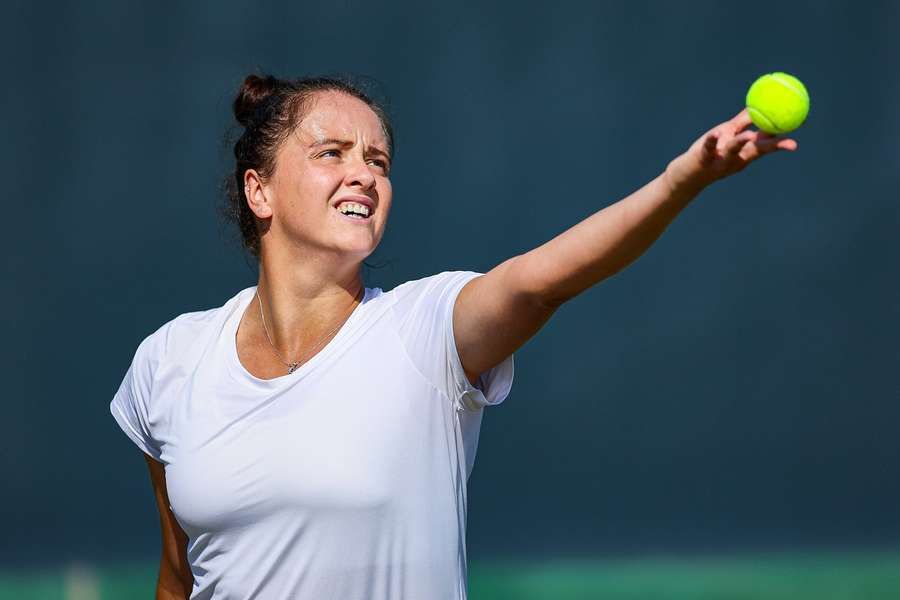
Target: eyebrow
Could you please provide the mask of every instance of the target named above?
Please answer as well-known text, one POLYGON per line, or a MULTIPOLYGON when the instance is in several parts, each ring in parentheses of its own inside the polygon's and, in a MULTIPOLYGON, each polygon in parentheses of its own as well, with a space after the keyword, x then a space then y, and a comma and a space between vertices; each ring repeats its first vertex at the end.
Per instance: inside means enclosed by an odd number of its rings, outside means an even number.
MULTIPOLYGON (((355 143, 351 141, 332 138, 328 138, 323 140, 317 140, 309 146, 313 148, 334 144, 344 148, 352 147, 355 143)), ((370 146, 370 151, 384 156, 390 159, 391 158, 389 154, 377 146, 370 146)))

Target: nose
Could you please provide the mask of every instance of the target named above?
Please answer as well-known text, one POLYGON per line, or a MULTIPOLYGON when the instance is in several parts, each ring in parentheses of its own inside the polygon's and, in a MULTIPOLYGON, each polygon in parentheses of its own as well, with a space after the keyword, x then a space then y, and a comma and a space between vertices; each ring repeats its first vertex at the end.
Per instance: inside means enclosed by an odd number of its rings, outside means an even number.
POLYGON ((363 157, 355 155, 354 154, 352 160, 348 161, 345 183, 349 187, 357 186, 368 190, 374 186, 376 179, 363 157))

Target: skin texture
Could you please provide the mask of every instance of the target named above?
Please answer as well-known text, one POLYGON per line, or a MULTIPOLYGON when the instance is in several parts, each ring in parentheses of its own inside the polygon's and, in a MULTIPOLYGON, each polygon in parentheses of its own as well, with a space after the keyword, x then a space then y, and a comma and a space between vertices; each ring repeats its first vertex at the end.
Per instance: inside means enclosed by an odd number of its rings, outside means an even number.
MULTIPOLYGON (((267 181, 252 169, 245 173, 245 191, 249 207, 262 222, 259 297, 252 300, 243 315, 235 338, 238 357, 246 370, 260 379, 269 379, 287 374, 286 361, 306 361, 326 344, 338 326, 357 305, 356 295, 362 288, 361 263, 375 250, 385 231, 392 202, 388 141, 377 115, 362 101, 338 92, 317 93, 314 103, 299 125, 277 151, 275 171, 267 181), (348 195, 365 196, 375 203, 375 211, 365 225, 347 224, 333 207, 338 199, 348 195), (267 339, 259 307, 260 298, 271 343, 267 339), (327 139, 346 140, 345 146, 336 143, 320 144, 327 139)), ((553 313, 531 295, 515 293, 505 298, 496 294, 470 307, 471 315, 460 315, 459 307, 469 305, 458 301, 453 313, 454 329, 463 328, 457 345, 468 380, 474 385, 485 364, 494 360, 500 350, 521 346, 553 313), (492 318, 507 326, 503 334, 496 335, 488 353, 478 353, 492 318), (521 319, 508 323, 509 315, 518 315, 521 319)))
POLYGON ((189 597, 193 583, 193 579, 186 553, 188 537, 181 528, 170 509, 166 485, 164 465, 147 455, 143 454, 148 466, 151 481, 159 512, 162 537, 162 549, 156 593, 156 600, 181 600, 189 597))
POLYGON ((543 326, 557 308, 599 282, 624 269, 648 249, 682 210, 704 189, 714 182, 737 173, 762 156, 782 150, 793 152, 799 147, 795 140, 748 129, 752 122, 746 108, 732 118, 712 128, 694 142, 686 152, 672 160, 663 173, 627 197, 602 209, 541 246, 502 263, 484 275, 470 281, 460 292, 454 311, 454 331, 461 359, 468 373, 480 373, 496 365, 510 355, 543 326))
POLYGON ((671 162, 666 170, 667 181, 674 195, 685 189, 695 194, 716 181, 738 173, 762 156, 782 150, 792 152, 798 150, 798 142, 783 135, 776 135, 748 129, 753 124, 746 107, 732 118, 712 128, 694 142, 687 151, 671 162))
MULTIPOLYGON (((339 93, 321 93, 312 111, 279 151, 276 171, 270 182, 262 181, 252 169, 244 175, 250 206, 258 217, 269 220, 262 238, 260 292, 274 344, 288 360, 306 360, 323 344, 322 336, 343 319, 361 287, 360 264, 376 247, 385 229, 391 197, 388 165, 373 159, 372 148, 388 148, 378 118, 363 102, 339 93), (363 194, 377 203, 373 218, 366 226, 343 223, 333 207, 336 200, 347 193, 363 194), (333 145, 314 147, 315 140, 337 138, 349 141, 346 149, 333 145)), ((736 173, 764 154, 798 148, 794 140, 746 129, 752 124, 745 108, 735 117, 711 129, 668 165, 661 175, 625 199, 602 210, 542 246, 507 261, 466 284, 454 305, 453 324, 460 359, 469 381, 475 385, 478 375, 497 365, 531 338, 563 303, 630 264, 648 248, 679 213, 700 191, 715 181, 736 173)), ((238 354, 247 370, 263 380, 285 374, 286 368, 268 345, 255 299, 247 308, 237 335, 238 354)))
MULTIPOLYGON (((270 335, 282 354, 292 360, 307 356, 308 350, 355 307, 357 294, 362 287, 360 263, 374 251, 384 232, 391 203, 389 169, 372 150, 388 144, 377 117, 362 101, 336 93, 323 93, 300 127, 279 150, 275 174, 266 182, 252 169, 245 174, 248 204, 257 216, 265 221, 262 237, 259 287, 270 335), (372 219, 364 225, 343 222, 333 205, 346 194, 365 195, 377 205, 372 219), (348 140, 347 148, 330 145, 314 147, 315 141, 326 137, 348 140)), ((695 197, 714 181, 733 175, 763 155, 797 149, 797 141, 747 129, 751 122, 746 110, 703 134, 686 152, 670 162, 664 172, 632 194, 594 214, 537 248, 509 259, 463 286, 453 310, 453 329, 460 358, 469 380, 475 385, 478 375, 504 361, 538 331, 562 304, 636 260, 695 197)), ((163 552, 157 598, 189 597, 190 573, 184 553, 187 539, 169 510, 162 465, 147 456, 161 517, 163 552)), ((287 369, 274 355, 263 331, 255 299, 244 313, 237 335, 238 355, 249 372, 263 379, 284 375, 287 369)))
MULTIPOLYGON (((284 360, 304 362, 328 342, 322 340, 359 303, 354 299, 363 287, 361 262, 375 250, 383 235, 391 208, 392 190, 389 174, 388 141, 377 115, 362 101, 338 92, 320 92, 299 126, 278 149, 275 171, 267 181, 254 170, 246 170, 244 181, 248 204, 256 216, 262 220, 260 274, 258 287, 269 335, 284 360), (375 205, 374 213, 365 224, 347 223, 334 207, 338 199, 348 195, 368 197, 375 205), (330 138, 348 141, 346 148, 334 143, 316 147, 316 143, 330 138)), ((287 368, 273 350, 264 332, 256 297, 246 309, 238 329, 236 344, 241 363, 253 375, 264 380, 287 374, 287 368)))

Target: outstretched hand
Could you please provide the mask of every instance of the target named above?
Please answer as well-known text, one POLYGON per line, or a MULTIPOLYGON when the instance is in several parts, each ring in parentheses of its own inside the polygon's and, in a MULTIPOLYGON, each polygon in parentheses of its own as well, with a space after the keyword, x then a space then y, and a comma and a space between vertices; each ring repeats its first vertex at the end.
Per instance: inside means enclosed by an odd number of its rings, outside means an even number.
POLYGON ((684 189, 698 192, 715 181, 724 178, 740 171, 762 155, 774 153, 779 150, 795 151, 799 145, 796 141, 786 137, 748 129, 752 122, 746 107, 733 118, 714 127, 694 142, 686 152, 675 159, 667 166, 665 174, 668 181, 673 190, 684 189))

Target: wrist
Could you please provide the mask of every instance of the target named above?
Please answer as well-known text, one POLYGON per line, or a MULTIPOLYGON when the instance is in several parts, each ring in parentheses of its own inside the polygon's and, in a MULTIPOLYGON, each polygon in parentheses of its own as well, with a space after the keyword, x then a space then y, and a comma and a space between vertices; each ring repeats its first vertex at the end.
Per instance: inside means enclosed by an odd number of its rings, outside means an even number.
POLYGON ((679 202, 687 203, 699 194, 709 184, 699 180, 698 178, 684 175, 685 170, 680 161, 684 160, 683 156, 680 156, 669 163, 661 176, 672 198, 679 202))

